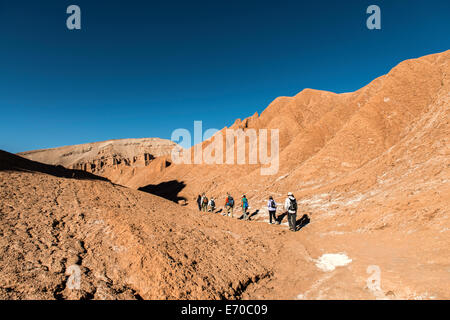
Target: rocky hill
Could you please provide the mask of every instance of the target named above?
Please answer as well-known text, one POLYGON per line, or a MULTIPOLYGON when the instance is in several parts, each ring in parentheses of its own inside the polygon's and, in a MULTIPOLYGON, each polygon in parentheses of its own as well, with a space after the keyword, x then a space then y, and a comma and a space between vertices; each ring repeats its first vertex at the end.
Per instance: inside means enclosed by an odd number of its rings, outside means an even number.
POLYGON ((101 177, 86 174, 82 177, 76 176, 81 172, 38 163, 1 151, 0 156, 0 195, 2 199, 0 206, 0 299, 200 299, 239 298, 248 286, 270 275, 270 269, 264 259, 268 246, 257 236, 248 236, 251 226, 243 226, 236 221, 231 223, 218 217, 198 216, 197 212, 179 206, 170 201, 142 192, 115 185, 101 177), (70 277, 75 270, 79 270, 81 278, 79 290, 70 285, 70 277), (241 238, 246 240, 246 248, 241 245, 241 238))
POLYGON ((136 169, 148 166, 155 158, 170 154, 171 150, 176 145, 173 141, 157 138, 145 138, 141 139, 128 139, 112 140, 101 142, 90 143, 49 149, 37 150, 19 153, 19 155, 32 160, 47 164, 57 165, 61 165, 69 169, 81 170, 99 175, 105 176, 115 182, 120 182, 120 176, 127 175, 133 175, 136 169))
MULTIPOLYGON (((420 223, 424 215, 432 215, 435 222, 448 217, 450 164, 449 154, 450 64, 450 51, 402 62, 386 75, 377 79, 354 93, 337 94, 309 89, 304 90, 294 97, 281 97, 272 102, 262 114, 236 121, 231 128, 253 129, 268 128, 280 129, 280 151, 279 170, 275 176, 261 176, 260 165, 171 165, 142 183, 156 185, 165 181, 182 181, 185 187, 177 194, 190 200, 191 205, 195 205, 193 200, 198 193, 206 191, 222 203, 228 190, 238 197, 245 193, 254 209, 266 210, 263 205, 269 195, 273 195, 278 202, 282 202, 287 192, 292 190, 300 199, 305 209, 318 219, 321 215, 339 217, 347 229, 392 227, 399 228, 406 223, 420 223)), ((203 143, 204 149, 212 141, 203 143)))

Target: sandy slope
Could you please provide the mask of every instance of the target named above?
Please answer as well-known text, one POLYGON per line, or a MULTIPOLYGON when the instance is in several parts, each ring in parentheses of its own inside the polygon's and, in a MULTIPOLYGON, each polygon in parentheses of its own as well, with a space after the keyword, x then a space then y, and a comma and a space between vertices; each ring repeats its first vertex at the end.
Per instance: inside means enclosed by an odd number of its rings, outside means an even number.
MULTIPOLYGON (((133 190, 91 177, 83 180, 56 176, 49 169, 44 174, 26 162, 13 168, 3 168, 0 172, 0 190, 2 201, 0 207, 1 248, 0 257, 0 297, 4 299, 178 299, 216 299, 221 298, 242 299, 351 298, 355 299, 394 298, 448 298, 449 260, 448 230, 438 233, 423 229, 410 236, 389 231, 334 233, 329 231, 329 224, 311 223, 295 234, 287 231, 286 227, 259 223, 257 215, 249 222, 224 217, 219 214, 202 213, 143 192, 133 190), (315 266, 321 254, 345 252, 353 262, 327 273, 315 266), (377 264, 382 270, 381 294, 367 288, 367 266, 377 264), (75 264, 81 267, 81 290, 71 289, 67 286, 67 269, 75 264)), ((1 153, 2 163, 14 155, 1 153)))
MULTIPOLYGON (((6 170, 0 171, 1 215, 0 291, 2 298, 144 298, 162 299, 169 298, 204 298, 239 297, 248 283, 266 277, 270 271, 262 256, 269 248, 256 236, 247 236, 250 226, 227 221, 223 218, 212 219, 158 197, 98 180, 82 180, 58 177, 38 172, 25 172, 27 165, 12 171, 6 170), (82 272, 81 291, 67 289, 65 271, 72 264, 80 264, 82 272), (242 236, 245 246, 238 239, 242 236)), ((2 161, 9 155, 3 152, 2 161)))

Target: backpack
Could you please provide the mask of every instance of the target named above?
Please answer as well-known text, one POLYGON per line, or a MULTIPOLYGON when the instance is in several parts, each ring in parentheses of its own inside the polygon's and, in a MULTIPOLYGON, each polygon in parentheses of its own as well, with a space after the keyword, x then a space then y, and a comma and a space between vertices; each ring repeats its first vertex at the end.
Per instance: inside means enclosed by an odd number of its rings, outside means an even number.
POLYGON ((215 207, 215 202, 216 201, 212 200, 211 199, 210 204, 211 207, 215 207))
POLYGON ((232 196, 229 196, 228 199, 228 203, 232 208, 234 205, 234 200, 232 196))
POLYGON ((270 200, 270 208, 276 209, 276 205, 274 200, 272 200, 274 199, 270 200))
POLYGON ((296 199, 292 200, 293 199, 289 199, 290 201, 289 207, 289 211, 297 211, 297 204, 296 199))

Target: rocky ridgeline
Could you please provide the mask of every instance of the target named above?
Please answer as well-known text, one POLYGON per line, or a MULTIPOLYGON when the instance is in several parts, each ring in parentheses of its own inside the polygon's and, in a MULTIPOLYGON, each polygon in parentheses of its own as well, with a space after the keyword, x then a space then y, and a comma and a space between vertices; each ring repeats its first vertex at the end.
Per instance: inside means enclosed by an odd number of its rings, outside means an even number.
POLYGON ((38 150, 25 152, 18 154, 31 160, 53 165, 61 165, 67 168, 81 170, 94 173, 101 173, 106 169, 120 169, 128 167, 135 168, 140 168, 148 166, 152 161, 158 157, 169 155, 172 149, 176 144, 169 140, 154 138, 146 138, 142 139, 131 139, 113 140, 102 142, 98 142, 72 146, 68 146, 50 149, 38 150))
POLYGON ((106 156, 104 155, 99 158, 88 161, 81 161, 74 164, 69 169, 81 170, 93 173, 98 173, 102 171, 107 167, 117 169, 124 166, 131 167, 144 167, 148 166, 155 157, 151 154, 147 153, 143 153, 143 154, 129 158, 123 157, 120 155, 115 154, 106 156))

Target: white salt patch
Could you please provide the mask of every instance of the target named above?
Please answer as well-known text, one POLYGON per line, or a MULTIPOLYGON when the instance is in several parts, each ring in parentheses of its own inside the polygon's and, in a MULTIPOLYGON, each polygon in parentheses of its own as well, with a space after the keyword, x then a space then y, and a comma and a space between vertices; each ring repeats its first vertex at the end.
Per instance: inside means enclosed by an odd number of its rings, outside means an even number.
POLYGON ((338 254, 323 254, 316 262, 316 266, 320 269, 324 271, 333 271, 336 267, 343 266, 344 266, 352 262, 352 259, 349 259, 346 254, 342 253, 338 254))
POLYGON ((364 195, 361 195, 357 196, 355 198, 351 199, 344 204, 342 205, 346 206, 349 206, 359 202, 363 199, 364 199, 364 195))

